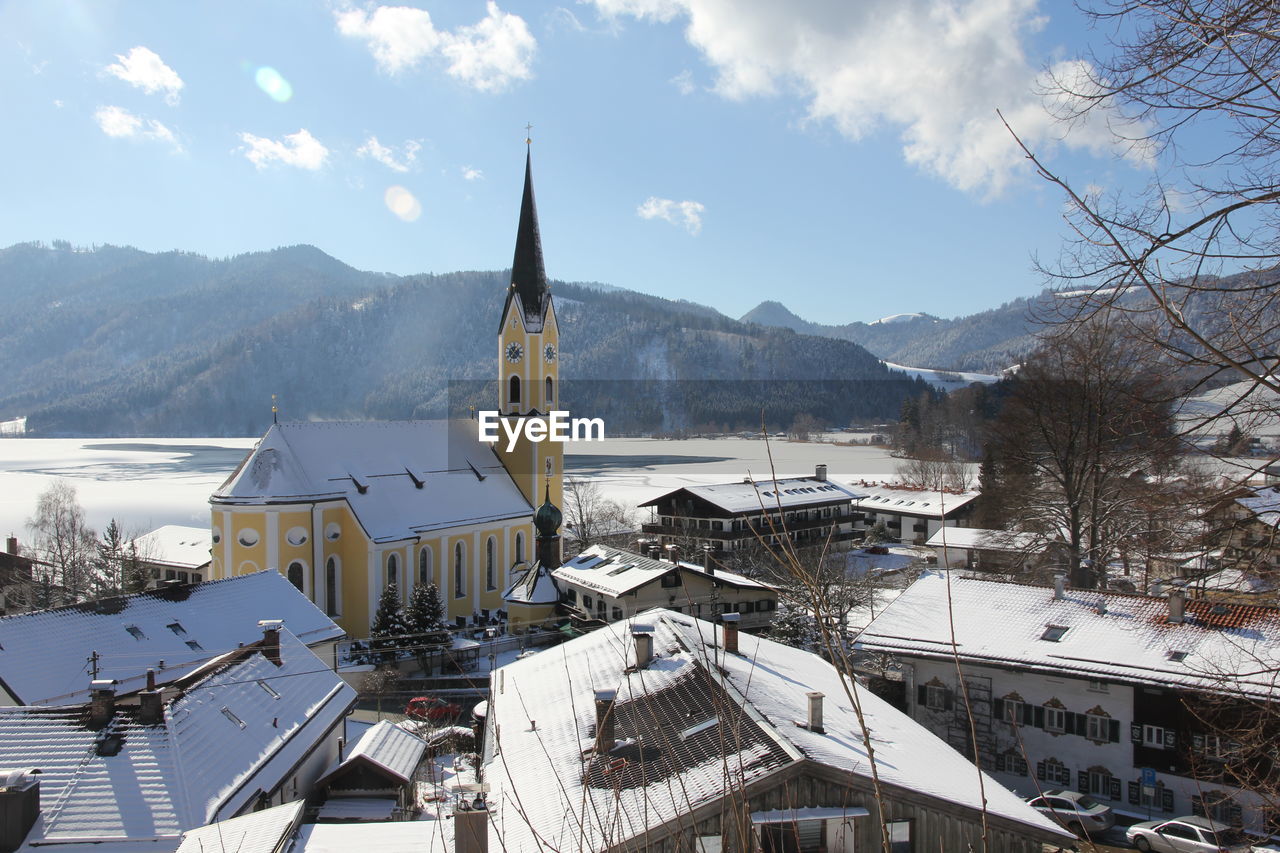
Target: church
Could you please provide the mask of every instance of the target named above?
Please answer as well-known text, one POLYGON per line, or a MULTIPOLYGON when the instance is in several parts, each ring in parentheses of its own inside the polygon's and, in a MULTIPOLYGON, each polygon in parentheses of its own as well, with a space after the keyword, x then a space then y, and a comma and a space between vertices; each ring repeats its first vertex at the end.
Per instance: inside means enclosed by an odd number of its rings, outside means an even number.
MULTIPOLYGON (((354 638, 366 638, 384 587, 395 584, 406 605, 416 585, 436 583, 449 620, 460 628, 505 615, 503 593, 534 562, 534 506, 562 501, 563 442, 530 441, 522 424, 515 445, 481 443, 475 420, 388 422, 299 422, 274 424, 211 499, 212 558, 208 577, 223 578, 268 569, 278 570, 354 638)), ((498 327, 496 356, 497 410, 511 420, 542 419, 557 406, 560 376, 559 329, 544 266, 529 157, 527 151, 524 185, 510 283, 498 327)))

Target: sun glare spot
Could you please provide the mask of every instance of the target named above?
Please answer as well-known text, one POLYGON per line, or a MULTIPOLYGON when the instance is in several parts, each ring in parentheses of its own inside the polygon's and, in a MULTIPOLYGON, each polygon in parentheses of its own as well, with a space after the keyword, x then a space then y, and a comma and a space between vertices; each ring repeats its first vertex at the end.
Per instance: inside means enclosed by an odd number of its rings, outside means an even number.
POLYGON ((422 205, 410 191, 398 185, 393 185, 387 189, 384 195, 385 204, 392 213, 407 223, 416 221, 422 213, 422 205))
POLYGON ((260 89, 275 101, 282 103, 289 101, 292 97, 293 91, 291 84, 277 71, 273 68, 265 66, 258 69, 255 74, 255 80, 260 89))

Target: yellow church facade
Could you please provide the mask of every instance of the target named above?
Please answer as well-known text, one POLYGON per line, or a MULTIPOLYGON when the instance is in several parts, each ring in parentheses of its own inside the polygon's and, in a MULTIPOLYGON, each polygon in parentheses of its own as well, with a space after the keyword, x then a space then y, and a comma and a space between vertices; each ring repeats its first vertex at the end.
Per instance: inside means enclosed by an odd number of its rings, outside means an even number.
POLYGON ((559 406, 560 335, 543 266, 530 169, 528 161, 512 277, 498 331, 497 410, 522 437, 508 449, 505 430, 496 444, 480 442, 476 420, 275 423, 226 482, 211 497, 212 554, 210 577, 221 578, 272 568, 282 573, 354 638, 367 637, 382 591, 393 583, 407 605, 415 586, 436 583, 449 620, 459 627, 505 619, 503 592, 534 563, 533 509, 549 496, 557 505, 562 499, 563 443, 524 439, 527 421, 547 421, 547 413, 559 406))

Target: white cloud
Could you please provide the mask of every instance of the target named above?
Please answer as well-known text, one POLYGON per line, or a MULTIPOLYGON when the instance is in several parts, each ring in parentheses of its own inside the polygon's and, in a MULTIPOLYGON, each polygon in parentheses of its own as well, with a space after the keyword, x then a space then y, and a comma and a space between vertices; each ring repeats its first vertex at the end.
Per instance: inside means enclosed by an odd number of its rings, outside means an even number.
POLYGON ((159 121, 138 116, 118 106, 103 106, 95 111, 94 118, 103 133, 112 138, 135 138, 163 142, 169 144, 177 151, 181 151, 182 147, 174 134, 169 128, 159 121))
POLYGON ((496 91, 507 88, 512 82, 532 77, 531 63, 537 45, 525 21, 519 16, 501 11, 493 0, 488 0, 486 18, 473 25, 462 26, 453 31, 437 30, 428 11, 400 6, 378 6, 370 10, 349 9, 336 13, 337 28, 342 35, 365 40, 379 67, 386 73, 395 74, 415 67, 425 59, 434 57, 445 60, 447 73, 479 91, 496 91))
POLYGON ((668 81, 675 86, 682 95, 690 95, 696 90, 691 70, 685 69, 668 81))
POLYGON ((167 103, 177 105, 184 83, 177 73, 162 61, 158 55, 146 47, 138 46, 133 48, 125 55, 117 55, 118 63, 105 67, 106 72, 142 90, 148 94, 163 92, 167 103))
POLYGON ((474 168, 468 165, 469 166, 462 166, 461 171, 463 178, 467 181, 483 180, 483 171, 474 168))
POLYGON ((247 148, 241 149, 245 155, 257 168, 262 169, 276 163, 314 171, 324 167, 330 152, 305 129, 300 129, 297 133, 285 135, 280 141, 260 137, 247 133, 241 133, 240 138, 247 148))
POLYGON ((698 235, 702 225, 701 216, 706 207, 699 202, 688 200, 678 202, 673 200, 656 198, 651 196, 637 208, 637 215, 644 219, 662 219, 672 224, 683 226, 691 235, 698 235))
MULTIPOLYGON (((1045 24, 1036 0, 793 0, 787 3, 763 0, 591 0, 607 20, 627 16, 656 21, 686 20, 685 36, 716 73, 714 90, 727 99, 738 99, 783 93, 802 97, 811 121, 830 123, 849 140, 858 140, 882 126, 894 127, 900 136, 904 159, 962 189, 997 194, 1020 173, 1026 174, 1025 160, 995 113, 998 108, 1032 150, 1044 151, 1058 144, 1095 151, 1110 150, 1114 144, 1110 129, 1126 121, 1118 115, 1101 115, 1067 130, 1053 118, 1037 91, 1047 80, 1026 55, 1025 45, 1045 24)), ((1082 66, 1063 62, 1052 71, 1078 79, 1082 66)), ((1125 154, 1139 163, 1149 156, 1149 150, 1131 149, 1125 154)))
POLYGON ((421 149, 421 144, 414 140, 408 140, 402 147, 403 154, 398 158, 394 149, 381 144, 375 136, 371 135, 360 148, 356 150, 357 156, 370 158, 397 172, 407 172, 415 164, 417 152, 421 149))

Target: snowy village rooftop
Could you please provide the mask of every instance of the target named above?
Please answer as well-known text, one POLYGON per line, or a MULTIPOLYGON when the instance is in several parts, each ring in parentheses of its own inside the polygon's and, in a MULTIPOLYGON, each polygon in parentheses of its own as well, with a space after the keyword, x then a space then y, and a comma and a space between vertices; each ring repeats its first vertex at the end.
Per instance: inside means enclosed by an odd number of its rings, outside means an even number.
POLYGON ((825 469, 821 477, 815 476, 754 480, 749 477, 739 482, 721 484, 686 486, 639 504, 642 508, 656 505, 682 492, 701 499, 728 513, 734 514, 775 510, 780 507, 787 509, 811 505, 851 501, 861 494, 845 484, 826 478, 825 469))
POLYGON ((975 491, 937 490, 913 487, 900 484, 881 484, 866 482, 859 482, 851 487, 863 493, 853 501, 853 510, 883 512, 917 517, 938 518, 951 515, 976 499, 980 494, 975 491))
POLYGON ((0 618, 0 701, 30 705, 69 704, 87 701, 90 687, 87 667, 90 654, 97 652, 98 678, 116 680, 121 693, 139 690, 145 683, 146 668, 154 668, 158 684, 168 683, 191 672, 196 666, 260 634, 259 619, 281 619, 292 634, 309 645, 338 640, 345 632, 275 570, 189 585, 173 585, 154 590, 0 618))
POLYGON ((392 541, 412 537, 424 530, 531 515, 533 510, 489 446, 479 441, 472 421, 424 421, 275 423, 226 482, 210 498, 212 505, 247 503, 344 500, 373 541, 392 541))
POLYGON ((139 536, 131 542, 143 562, 156 563, 183 568, 198 568, 210 563, 210 551, 212 544, 210 527, 195 527, 176 525, 166 525, 139 536))
POLYGON ((569 560, 553 572, 553 577, 617 597, 660 579, 677 568, 708 576, 725 585, 746 588, 771 589, 767 585, 739 574, 719 569, 710 574, 704 567, 693 563, 683 562, 674 563, 603 545, 595 545, 569 560))
MULTIPOLYGON (((725 795, 727 778, 735 789, 761 781, 783 768, 808 760, 856 776, 869 777, 862 731, 845 690, 857 690, 884 786, 897 786, 976 810, 982 804, 977 770, 958 753, 883 700, 857 687, 817 655, 745 634, 739 635, 739 653, 725 653, 712 624, 661 609, 613 624, 551 650, 504 667, 494 685, 487 724, 488 779, 495 834, 510 849, 535 849, 539 839, 572 838, 575 849, 596 849, 650 832, 725 795), (594 743, 596 690, 614 697, 617 745, 606 761, 584 761, 594 743), (825 693, 824 728, 814 731, 804 726, 811 690, 825 693), (651 631, 654 658, 645 666, 635 666, 633 631, 651 631)), ((989 778, 985 783, 988 814, 1035 832, 1061 836, 1061 830, 989 778)))
POLYGON ((160 724, 145 724, 138 707, 116 707, 105 727, 87 725, 90 716, 83 706, 47 708, 19 707, 0 708, 0 767, 39 767, 42 811, 22 850, 45 844, 114 843, 100 849, 115 850, 120 842, 176 841, 182 832, 235 814, 288 774, 315 741, 301 730, 326 731, 341 721, 355 701, 355 692, 285 629, 279 633, 279 664, 270 659, 259 642, 223 655, 181 684, 181 693, 164 707, 160 724))
POLYGON ((1200 600, 1186 601, 1182 622, 1170 622, 1170 600, 1133 594, 1067 589, 1059 599, 1054 588, 953 576, 935 572, 924 575, 898 597, 858 636, 857 649, 870 652, 902 652, 947 659, 953 657, 947 603, 955 620, 955 654, 969 663, 1001 664, 1144 684, 1229 689, 1270 696, 1280 663, 1280 609, 1200 600))

